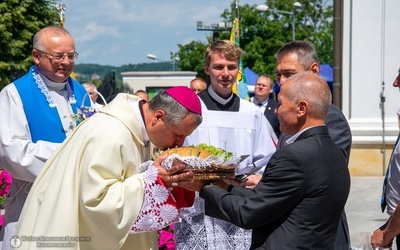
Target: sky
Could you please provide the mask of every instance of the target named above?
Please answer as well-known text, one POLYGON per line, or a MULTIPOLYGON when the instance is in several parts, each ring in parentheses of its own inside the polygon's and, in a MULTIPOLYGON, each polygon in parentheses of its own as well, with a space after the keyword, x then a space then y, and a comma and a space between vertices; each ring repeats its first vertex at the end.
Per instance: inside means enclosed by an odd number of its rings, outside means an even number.
MULTIPOLYGON (((212 35, 212 31, 197 31, 196 26, 197 21, 212 23, 218 23, 222 21, 221 15, 225 9, 229 9, 232 0, 125 0, 99 0, 95 1, 69 0, 60 0, 60 4, 65 4, 66 8, 64 15, 65 22, 64 26, 74 38, 79 57, 75 63, 93 63, 103 65, 119 66, 127 64, 149 63, 154 61, 147 58, 147 54, 154 54, 159 60, 170 61, 170 52, 178 52, 178 44, 184 45, 194 41, 206 41, 206 35, 212 35)), ((266 0, 240 0, 239 5, 245 4, 254 5, 263 4, 266 0)))

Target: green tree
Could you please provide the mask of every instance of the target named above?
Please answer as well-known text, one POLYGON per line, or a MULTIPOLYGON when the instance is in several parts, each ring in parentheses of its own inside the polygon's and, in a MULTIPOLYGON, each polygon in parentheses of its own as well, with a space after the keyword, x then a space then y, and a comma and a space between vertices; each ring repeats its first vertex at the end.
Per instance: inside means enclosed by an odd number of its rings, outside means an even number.
POLYGON ((114 98, 122 89, 116 81, 115 70, 108 72, 104 78, 101 85, 98 89, 98 90, 103 96, 107 102, 109 102, 113 100, 114 98))
POLYGON ((13 80, 19 77, 25 73, 33 63, 31 54, 32 48, 32 40, 35 33, 42 28, 47 26, 56 24, 58 20, 58 14, 55 8, 55 0, 3 0, 0 4, 0 89, 13 80))
MULTIPOLYGON (((191 43, 184 45, 178 44, 179 52, 173 55, 174 57, 176 56, 181 59, 177 63, 180 70, 185 71, 193 71, 197 72, 197 77, 201 77, 207 81, 208 77, 205 72, 204 69, 205 62, 204 53, 207 47, 207 44, 200 41, 192 41, 191 43)), ((212 41, 210 39, 208 36, 208 41, 212 41)))
MULTIPOLYGON (((292 40, 292 15, 279 13, 271 11, 262 12, 256 11, 256 5, 250 5, 246 4, 239 7, 240 29, 240 46, 245 50, 242 58, 244 66, 248 66, 259 74, 267 74, 274 75, 275 67, 274 53, 284 44, 292 40)), ((308 1, 302 1, 302 7, 295 10, 295 22, 296 40, 307 40, 313 42, 316 48, 321 64, 332 64, 333 60, 333 8, 331 1, 321 0, 312 0, 308 1)), ((207 45, 201 42, 193 42, 187 45, 178 45, 180 61, 184 64, 179 66, 183 70, 189 69, 197 71, 199 75, 204 73, 203 68, 196 68, 200 60, 204 60, 204 52, 207 45)), ((267 0, 266 4, 269 8, 289 12, 293 10, 293 0, 267 0)), ((230 10, 225 10, 221 15, 224 21, 231 23, 235 16, 235 7, 233 3, 230 10)), ((220 32, 220 39, 229 39, 231 32, 220 32)))
POLYGON ((92 83, 97 87, 95 88, 99 88, 102 84, 102 81, 99 79, 94 79, 90 80, 90 83, 92 83))

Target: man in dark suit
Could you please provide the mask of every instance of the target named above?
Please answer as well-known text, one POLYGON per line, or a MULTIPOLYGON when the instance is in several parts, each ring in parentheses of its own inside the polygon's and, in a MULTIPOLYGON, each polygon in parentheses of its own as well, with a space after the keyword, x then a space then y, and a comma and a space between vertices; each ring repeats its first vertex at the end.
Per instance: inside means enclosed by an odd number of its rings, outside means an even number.
MULTIPOLYGON (((318 56, 314 46, 311 42, 305 41, 294 41, 286 44, 279 49, 275 54, 276 64, 276 78, 279 85, 282 86, 289 77, 301 72, 308 71, 318 75, 320 71, 318 56)), ((332 104, 331 104, 324 122, 332 139, 341 150, 347 161, 349 160, 352 141, 352 137, 350 128, 346 118, 338 107, 332 104)), ((345 211, 343 211, 339 224, 335 244, 335 250, 348 250, 350 245, 350 238, 348 225, 345 211)), ((246 187, 254 187, 261 177, 258 175, 251 175, 246 182, 246 187)), ((284 133, 282 133, 279 139, 278 148, 285 146, 286 142, 284 133)))
POLYGON ((271 158, 265 170, 259 183, 252 189, 229 185, 222 180, 215 183, 200 181, 193 181, 186 183, 186 188, 200 192, 200 196, 205 200, 205 214, 228 221, 240 227, 252 229, 252 244, 250 249, 302 249, 325 250, 334 249, 334 243, 339 221, 350 190, 350 178, 346 159, 340 150, 330 137, 324 121, 331 102, 331 93, 325 81, 317 75, 309 72, 304 72, 291 77, 282 87, 278 97, 278 106, 276 110, 280 123, 281 132, 290 135, 286 146, 277 151, 271 158))
POLYGON ((268 75, 260 75, 256 80, 254 92, 254 97, 251 98, 251 100, 254 104, 260 108, 271 125, 278 139, 280 135, 279 122, 278 118, 275 114, 274 111, 276 107, 277 103, 274 99, 270 98, 270 96, 273 92, 273 88, 274 84, 273 79, 268 75))
MULTIPOLYGON (((276 63, 276 76, 278 84, 282 86, 289 77, 300 72, 309 71, 313 72, 315 74, 319 74, 320 70, 318 57, 314 46, 311 42, 305 41, 294 41, 286 44, 277 51, 275 55, 276 63)), ((332 139, 341 150, 347 160, 349 160, 352 141, 351 131, 347 120, 339 108, 332 104, 331 103, 329 110, 325 119, 325 123, 332 139)), ((339 225, 335 245, 335 250, 348 250, 350 243, 349 229, 345 212, 343 211, 339 225)), ((284 139, 281 143, 285 144, 284 139)), ((284 138, 284 134, 280 137, 284 138)))

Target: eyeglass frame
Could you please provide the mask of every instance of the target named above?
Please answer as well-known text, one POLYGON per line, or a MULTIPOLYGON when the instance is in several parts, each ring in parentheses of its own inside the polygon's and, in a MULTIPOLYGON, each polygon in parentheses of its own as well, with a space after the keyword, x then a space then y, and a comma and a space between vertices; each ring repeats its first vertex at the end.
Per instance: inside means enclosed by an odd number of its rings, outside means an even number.
POLYGON ((57 57, 62 54, 60 53, 51 53, 40 50, 36 48, 34 49, 37 50, 37 51, 46 55, 50 55, 55 61, 64 61, 66 55, 69 61, 74 61, 78 58, 79 54, 77 51, 73 52, 73 56, 71 54, 67 53, 63 53, 61 58, 55 58, 57 57), (73 57, 71 60, 70 56, 72 56, 73 57))
POLYGON ((260 83, 256 83, 255 86, 258 87, 267 88, 271 89, 271 86, 269 85, 264 84, 260 83))

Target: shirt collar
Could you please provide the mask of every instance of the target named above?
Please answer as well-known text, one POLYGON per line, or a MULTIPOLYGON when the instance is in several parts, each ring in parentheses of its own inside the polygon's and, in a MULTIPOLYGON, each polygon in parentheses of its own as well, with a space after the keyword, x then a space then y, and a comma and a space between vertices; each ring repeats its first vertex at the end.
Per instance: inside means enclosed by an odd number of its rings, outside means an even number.
POLYGON ((267 106, 268 102, 268 98, 262 102, 260 102, 258 100, 257 101, 255 97, 253 97, 251 98, 253 103, 258 106, 260 106, 259 104, 261 103, 261 106, 264 106, 264 107, 267 106))
POLYGON ((54 90, 58 91, 62 90, 66 90, 65 89, 67 82, 68 81, 66 81, 62 83, 55 82, 49 79, 41 73, 39 71, 40 76, 42 77, 43 81, 48 88, 54 90))
POLYGON ((141 112, 139 108, 139 101, 129 100, 128 102, 130 106, 133 110, 140 127, 141 132, 144 146, 146 147, 150 144, 150 140, 147 132, 146 129, 141 112))
MULTIPOLYGON (((312 127, 308 127, 298 132, 294 135, 290 137, 290 138, 286 140, 286 145, 292 144, 303 132, 311 128, 316 127, 316 126, 310 126, 312 127)), ((317 126, 321 126, 322 125, 317 125, 317 126)))
POLYGON ((223 105, 225 105, 232 100, 233 96, 232 92, 229 98, 225 99, 224 99, 217 94, 212 88, 211 86, 207 88, 208 92, 213 99, 219 103, 223 105))

